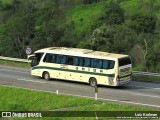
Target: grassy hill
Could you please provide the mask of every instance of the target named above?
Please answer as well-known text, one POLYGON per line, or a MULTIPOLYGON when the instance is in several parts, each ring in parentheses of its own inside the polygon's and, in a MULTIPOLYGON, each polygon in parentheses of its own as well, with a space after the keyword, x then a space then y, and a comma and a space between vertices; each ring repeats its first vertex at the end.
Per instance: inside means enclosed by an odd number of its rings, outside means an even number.
POLYGON ((94 24, 95 21, 96 23, 101 13, 102 14, 103 12, 105 3, 104 5, 103 3, 105 2, 100 2, 102 3, 98 3, 90 5, 79 5, 72 8, 68 10, 68 14, 67 15, 71 17, 71 18, 75 23, 75 33, 78 33, 79 34, 88 29, 89 29, 90 26, 94 24))
POLYGON ((110 0, 98 0, 99 2, 88 4, 84 3, 84 0, 80 0, 74 1, 70 0, 66 1, 60 0, 59 1, 55 0, 39 0, 41 1, 33 0, 24 1, 22 0, 1 0, 0 5, 0 55, 7 56, 25 58, 25 47, 29 45, 34 50, 46 47, 54 46, 77 47, 85 48, 110 52, 128 54, 133 58, 134 69, 138 70, 160 72, 160 63, 157 62, 160 58, 159 52, 160 50, 160 27, 159 29, 160 21, 160 0, 142 0, 138 1, 132 0, 117 0, 117 3, 110 3, 110 0))

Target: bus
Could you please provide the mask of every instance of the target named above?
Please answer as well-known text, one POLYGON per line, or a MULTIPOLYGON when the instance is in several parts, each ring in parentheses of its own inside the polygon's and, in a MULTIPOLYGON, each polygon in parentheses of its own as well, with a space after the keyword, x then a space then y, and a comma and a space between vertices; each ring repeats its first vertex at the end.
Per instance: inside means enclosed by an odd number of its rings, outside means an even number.
POLYGON ((53 78, 55 79, 71 81, 88 83, 89 84, 94 87, 98 85, 117 86, 125 85, 129 83, 130 83, 131 79, 132 79, 131 74, 131 69, 132 67, 131 60, 130 56, 121 54, 108 53, 108 52, 95 51, 87 49, 72 48, 60 47, 52 47, 48 48, 42 49, 35 51, 33 55, 31 55, 31 75, 34 76, 38 76, 44 78, 45 80, 49 80, 53 78))

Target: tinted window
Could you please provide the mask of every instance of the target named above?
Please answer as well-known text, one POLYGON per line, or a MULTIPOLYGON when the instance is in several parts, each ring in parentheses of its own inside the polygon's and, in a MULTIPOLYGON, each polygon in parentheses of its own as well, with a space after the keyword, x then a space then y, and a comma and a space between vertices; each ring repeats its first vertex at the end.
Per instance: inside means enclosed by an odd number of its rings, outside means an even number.
POLYGON ((110 60, 109 61, 109 65, 108 69, 113 69, 115 64, 115 62, 110 60))
POLYGON ((39 63, 44 53, 37 53, 36 52, 35 57, 37 57, 37 62, 39 63))
POLYGON ((67 56, 63 55, 59 55, 47 53, 45 56, 43 61, 45 62, 54 63, 61 64, 65 64, 79 66, 89 67, 103 69, 113 69, 115 65, 115 62, 111 60, 107 60, 95 59, 86 58, 76 57, 67 56))
POLYGON ((84 59, 83 58, 79 58, 79 66, 84 66, 84 59))
POLYGON ((115 61, 109 60, 103 60, 103 69, 113 69, 115 65, 115 61))
POLYGON ((57 55, 54 55, 53 53, 51 63, 56 63, 57 55))
POLYGON ((103 61, 101 60, 97 60, 97 64, 96 67, 100 69, 102 68, 103 61))
POLYGON ((119 66, 123 66, 126 65, 131 64, 131 59, 128 57, 124 58, 119 59, 119 66))
POLYGON ((73 57, 73 65, 78 66, 79 64, 79 58, 77 57, 73 57))
POLYGON ((43 62, 47 62, 51 63, 52 59, 52 54, 48 54, 48 52, 45 56, 44 60, 43 61, 43 62))
POLYGON ((73 65, 78 66, 82 66, 89 67, 90 65, 90 59, 88 58, 74 57, 73 58, 73 65))
POLYGON ((103 68, 103 60, 97 59, 91 59, 91 67, 95 68, 99 68, 99 69, 103 68))
POLYGON ((56 55, 56 63, 61 64, 66 64, 67 62, 67 56, 60 55, 56 55))
POLYGON ((47 53, 43 61, 44 62, 52 63, 65 64, 67 63, 67 56, 59 55, 51 54, 47 53))
POLYGON ((103 60, 103 69, 108 69, 109 62, 107 60, 103 60))
POLYGON ((69 65, 73 65, 73 57, 68 56, 67 63, 69 65))
POLYGON ((61 64, 66 64, 67 62, 67 56, 61 56, 61 64))
POLYGON ((84 61, 85 59, 84 66, 86 67, 90 67, 90 58, 85 58, 84 61))
POLYGON ((96 67, 96 59, 91 59, 91 67, 94 68, 96 67))

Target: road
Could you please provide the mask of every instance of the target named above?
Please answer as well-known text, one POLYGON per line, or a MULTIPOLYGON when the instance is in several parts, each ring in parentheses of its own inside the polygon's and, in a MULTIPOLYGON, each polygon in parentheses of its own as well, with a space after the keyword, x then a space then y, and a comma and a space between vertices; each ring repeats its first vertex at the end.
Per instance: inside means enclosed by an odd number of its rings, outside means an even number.
MULTIPOLYGON (((70 95, 75 96, 83 97, 92 98, 94 99, 95 93, 93 92, 95 92, 94 88, 86 84, 79 83, 69 82, 58 80, 56 80, 46 81, 40 78, 34 77, 30 75, 30 70, 26 68, 21 68, 8 66, 0 65, 0 85, 7 86, 22 88, 48 92, 54 93, 58 90, 60 94, 70 95)), ((152 107, 156 109, 160 110, 160 84, 156 83, 152 83, 142 82, 132 81, 130 84, 124 87, 119 87, 117 88, 105 86, 99 86, 98 93, 98 99, 110 102, 124 104, 147 107, 152 107)))

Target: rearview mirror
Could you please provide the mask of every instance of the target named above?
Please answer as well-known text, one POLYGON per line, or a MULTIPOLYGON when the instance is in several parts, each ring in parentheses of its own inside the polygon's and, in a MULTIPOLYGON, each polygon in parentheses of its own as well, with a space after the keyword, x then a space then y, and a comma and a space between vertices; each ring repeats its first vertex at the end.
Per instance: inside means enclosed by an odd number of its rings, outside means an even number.
POLYGON ((31 63, 31 67, 36 66, 38 64, 37 61, 37 57, 32 57, 31 63))

